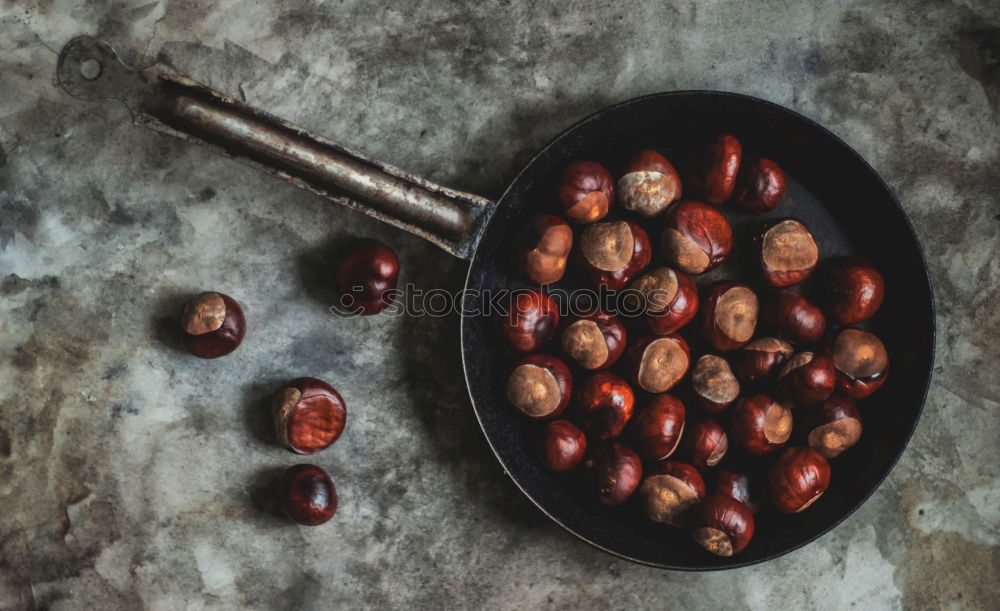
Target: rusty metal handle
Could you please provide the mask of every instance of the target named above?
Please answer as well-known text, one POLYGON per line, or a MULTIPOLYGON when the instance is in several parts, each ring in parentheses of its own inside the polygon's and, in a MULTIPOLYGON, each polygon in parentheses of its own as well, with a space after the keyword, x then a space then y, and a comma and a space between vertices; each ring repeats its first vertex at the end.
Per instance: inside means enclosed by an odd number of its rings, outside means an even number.
POLYGON ((440 186, 385 163, 372 160, 359 153, 204 86, 161 62, 140 70, 123 65, 109 43, 85 35, 67 42, 58 59, 57 82, 66 93, 86 100, 118 99, 129 108, 134 124, 194 142, 369 215, 426 238, 456 256, 470 259, 495 205, 488 199, 440 186))

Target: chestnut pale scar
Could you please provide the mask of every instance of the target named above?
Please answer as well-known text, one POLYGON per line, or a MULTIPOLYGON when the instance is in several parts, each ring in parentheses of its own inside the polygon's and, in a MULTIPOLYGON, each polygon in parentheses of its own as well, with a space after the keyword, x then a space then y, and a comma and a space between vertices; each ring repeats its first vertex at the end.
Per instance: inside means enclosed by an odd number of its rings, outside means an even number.
POLYGON ((692 373, 692 383, 697 392, 702 396, 715 403, 722 404, 729 403, 735 400, 739 393, 740 387, 727 362, 719 356, 709 354, 701 357, 696 364, 692 373))
POLYGON ((557 409, 562 399, 560 388, 554 375, 546 368, 528 364, 524 364, 517 367, 509 378, 507 386, 507 395, 511 402, 529 416, 537 418, 547 416, 557 409))
POLYGON ((581 236, 581 251, 589 263, 599 270, 615 272, 624 269, 631 259, 634 251, 635 243, 631 229, 625 221, 599 223, 588 227, 581 236))
POLYGON ((763 262, 769 269, 781 272, 809 269, 816 265, 819 255, 818 248, 811 234, 805 226, 797 221, 789 219, 779 223, 765 233, 761 253, 763 262))
POLYGON ((605 338, 598 325, 593 320, 579 320, 570 325, 563 334, 562 341, 563 350, 583 367, 587 369, 595 369, 602 366, 607 362, 609 351, 605 338))
POLYGON ((728 337, 737 342, 744 342, 749 340, 752 336, 756 327, 758 312, 758 301, 756 295, 748 288, 741 286, 736 286, 725 292, 718 300, 715 312, 715 321, 721 331, 728 337))
POLYGON ((641 387, 648 392, 665 392, 674 386, 683 376, 687 370, 689 362, 688 357, 678 342, 670 338, 660 338, 650 343, 642 354, 638 370, 637 379, 641 387))
POLYGON ((690 274, 699 274, 705 271, 709 266, 711 261, 707 253, 691 240, 673 228, 669 228, 664 231, 662 244, 666 255, 671 260, 683 271, 690 274))
POLYGON ((215 292, 205 292, 197 296, 185 306, 182 323, 184 331, 191 335, 200 335, 212 332, 222 327, 226 314, 226 307, 222 296, 215 292))
POLYGON ((666 310, 674 300, 678 290, 679 285, 676 273, 668 267, 661 267, 639 278, 631 287, 641 293, 645 300, 645 305, 647 313, 660 313, 666 310))

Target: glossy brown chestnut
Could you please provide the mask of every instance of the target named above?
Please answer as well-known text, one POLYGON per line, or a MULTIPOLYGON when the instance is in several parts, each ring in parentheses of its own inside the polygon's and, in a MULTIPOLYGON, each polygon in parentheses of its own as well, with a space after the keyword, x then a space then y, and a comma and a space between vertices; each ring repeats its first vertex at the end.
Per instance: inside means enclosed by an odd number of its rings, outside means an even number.
POLYGON ((824 265, 822 284, 825 290, 829 314, 834 321, 843 326, 855 325, 870 318, 876 313, 883 301, 885 288, 883 277, 870 263, 858 257, 841 257, 830 261, 824 265))
POLYGON ((778 164, 769 159, 763 158, 744 161, 738 175, 733 198, 736 203, 749 212, 759 215, 764 214, 776 208, 784 198, 787 190, 787 182, 784 172, 778 164))
POLYGON ((652 332, 657 335, 668 335, 687 325, 696 315, 699 302, 697 288, 689 276, 666 267, 661 267, 650 271, 633 282, 629 288, 641 295, 642 304, 636 311, 642 311, 652 332))
POLYGON ((584 462, 584 481, 589 490, 601 504, 609 506, 619 505, 627 500, 639 486, 642 476, 641 458, 630 448, 616 443, 608 443, 597 446, 587 457, 584 462))
POLYGON ((545 420, 557 417, 565 410, 570 401, 572 386, 571 373, 565 364, 557 358, 542 354, 534 354, 522 358, 517 362, 508 378, 506 392, 509 401, 516 409, 529 418, 537 420, 545 420))
POLYGON ((668 461, 655 464, 642 482, 638 493, 644 512, 651 521, 684 527, 692 511, 705 496, 706 491, 704 482, 698 471, 691 466, 681 462, 668 461))
POLYGON ((641 389, 651 393, 661 393, 669 391, 682 379, 687 372, 690 364, 690 350, 685 340, 676 333, 664 337, 650 336, 639 339, 629 350, 632 378, 641 389))
POLYGON ((201 358, 209 359, 221 357, 234 351, 242 342, 246 327, 244 316, 240 305, 229 296, 216 292, 205 292, 198 295, 186 304, 182 315, 181 322, 185 345, 190 353, 201 358))
POLYGON ((827 349, 836 372, 836 384, 839 392, 852 398, 864 398, 878 390, 887 379, 889 363, 888 353, 884 345, 874 334, 854 328, 846 328, 838 331, 831 336, 827 349))
POLYGON ((333 387, 320 379, 309 377, 301 377, 291 381, 278 392, 272 405, 272 412, 277 438, 283 446, 294 453, 306 455, 314 454, 332 445, 341 435, 345 427, 347 413, 345 401, 333 387))
POLYGON ((530 217, 527 225, 522 231, 514 245, 514 257, 519 275, 527 282, 538 285, 546 285, 562 280, 573 243, 573 233, 568 223, 556 216, 544 214, 535 214, 530 217))
POLYGON ((746 505, 752 514, 756 515, 759 509, 758 505, 753 501, 751 490, 751 483, 749 478, 745 473, 722 470, 718 472, 715 477, 711 493, 730 497, 746 505))
POLYGON ((595 309, 580 315, 567 326, 562 333, 561 342, 563 352, 582 368, 590 370, 599 370, 609 367, 619 359, 625 349, 627 337, 625 328, 617 317, 601 310, 595 309))
POLYGON ((360 241, 349 251, 341 262, 336 272, 336 282, 341 295, 341 306, 354 314, 367 315, 377 314, 392 304, 396 297, 395 292, 400 268, 398 258, 392 249, 377 240, 366 239, 360 241))
POLYGON ((555 472, 565 472, 576 468, 582 461, 586 453, 587 443, 584 433, 574 424, 566 420, 556 420, 545 424, 539 442, 539 448, 541 459, 546 468, 555 472))
POLYGON ((721 357, 711 354, 706 354, 699 358, 692 371, 691 384, 694 397, 698 404, 709 414, 717 414, 728 408, 738 398, 740 391, 740 386, 727 361, 721 357))
POLYGON ((740 142, 733 134, 723 133, 717 135, 709 145, 706 152, 705 173, 703 188, 705 199, 710 203, 718 205, 723 203, 730 199, 734 189, 741 163, 742 149, 740 142))
POLYGON ((762 323, 767 327, 775 331, 778 337, 794 343, 807 344, 819 341, 823 336, 826 330, 826 320, 820 308, 807 299, 791 289, 783 289, 769 296, 766 300, 762 309, 762 323))
POLYGON ((635 400, 633 391, 626 381, 616 374, 606 371, 600 371, 584 379, 575 392, 574 412, 580 426, 589 437, 597 439, 608 439, 618 437, 621 433, 633 414, 635 400))
POLYGON ((622 207, 648 218, 654 217, 662 212, 673 202, 681 197, 681 181, 676 169, 666 158, 654 151, 643 151, 632 157, 617 184, 618 198, 622 207))
POLYGON ((545 294, 535 291, 516 291, 508 305, 508 311, 499 320, 500 332, 506 344, 516 352, 527 353, 536 351, 552 339, 558 326, 559 318, 558 306, 552 298, 545 294))
POLYGON ((715 419, 708 419, 689 428, 685 443, 685 452, 689 459, 690 464, 699 469, 715 466, 723 459, 728 449, 729 444, 727 436, 722 426, 715 419))
POLYGON ((831 395, 836 383, 836 375, 832 361, 824 355, 806 351, 795 354, 783 367, 778 376, 778 382, 784 396, 796 404, 805 405, 811 405, 822 401, 831 395))
POLYGON ((716 351, 728 351, 737 349, 748 343, 752 337, 756 328, 759 308, 757 296, 746 284, 733 282, 723 282, 713 285, 706 296, 702 310, 703 333, 716 351))
POLYGON ((834 458, 857 443, 862 433, 862 423, 861 416, 852 400, 846 397, 836 396, 831 396, 820 404, 815 412, 809 420, 807 426, 807 438, 809 446, 827 458, 834 458))
POLYGON ((591 161, 577 161, 564 168, 557 190, 557 196, 562 208, 563 212, 570 221, 579 224, 588 224, 598 221, 607 214, 615 196, 614 183, 611 175, 601 164, 591 161))
POLYGON ((733 444, 751 456, 762 456, 773 452, 785 444, 791 436, 793 424, 792 410, 764 394, 759 393, 740 399, 733 411, 730 429, 733 444))
POLYGON ((755 526, 753 514, 747 506, 730 496, 712 495, 706 498, 694 512, 694 527, 692 534, 696 542, 707 551, 718 556, 728 557, 743 551, 753 537, 755 526))
POLYGON ((716 208, 700 202, 687 200, 678 202, 670 207, 665 216, 665 224, 661 240, 661 247, 669 263, 683 272, 694 275, 704 273, 722 264, 732 252, 733 244, 733 233, 728 221, 716 208))
POLYGON ((308 464, 297 464, 285 470, 279 479, 277 494, 279 504, 283 512, 292 520, 302 525, 313 526, 327 522, 337 511, 338 499, 335 487, 328 474, 322 468, 308 464))
POLYGON ((786 341, 771 337, 757 338, 742 348, 736 357, 735 370, 741 381, 746 384, 753 384, 774 378, 781 368, 794 354, 794 348, 786 341))
POLYGON ((769 473, 769 482, 772 502, 778 511, 788 514, 800 512, 814 503, 829 486, 831 470, 827 461, 821 454, 808 447, 794 447, 786 450, 772 467, 769 473))
POLYGON ((663 460, 672 455, 678 446, 683 434, 686 416, 684 404, 677 398, 667 394, 660 394, 652 397, 638 413, 632 424, 635 440, 635 446, 641 456, 650 460, 663 460))
POLYGON ((790 218, 777 221, 768 225, 758 239, 759 251, 759 263, 763 280, 771 286, 782 288, 799 284, 806 280, 813 271, 819 258, 819 251, 813 236, 807 227, 799 220, 790 218))
POLYGON ((583 278, 595 288, 599 288, 603 284, 610 290, 620 290, 648 266, 652 255, 648 234, 637 224, 631 221, 612 221, 592 224, 581 233, 578 245, 574 252, 574 258, 583 278))

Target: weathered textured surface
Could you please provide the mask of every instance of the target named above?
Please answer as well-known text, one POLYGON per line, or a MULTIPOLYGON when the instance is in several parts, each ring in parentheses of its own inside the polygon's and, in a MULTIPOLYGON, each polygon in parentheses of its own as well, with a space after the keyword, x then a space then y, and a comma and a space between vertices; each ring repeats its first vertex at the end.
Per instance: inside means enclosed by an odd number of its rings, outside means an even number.
POLYGON ((1000 602, 1000 495, 997 411, 1000 407, 1000 6, 993 0, 876 2, 682 2, 605 3, 415 2, 395 10, 375 1, 249 3, 197 0, 80 4, 35 0, 0 4, 0 587, 0 608, 433 606, 515 608, 696 607, 997 607, 1000 602), (727 89, 762 96, 815 117, 858 149, 896 189, 925 246, 938 295, 939 355, 934 385, 915 440, 886 485, 845 524, 807 548, 765 565, 718 574, 671 574, 631 565, 594 551, 545 520, 505 478, 481 438, 460 380, 456 320, 427 318, 334 319, 326 313, 323 275, 331 250, 344 235, 365 234, 391 241, 405 262, 403 281, 455 290, 462 282, 464 265, 428 244, 198 149, 133 128, 120 105, 77 103, 51 86, 56 49, 78 32, 107 37, 134 63, 162 53, 197 78, 270 111, 445 184, 495 196, 530 154, 564 126, 608 103, 648 92, 681 88, 727 89), (332 524, 311 531, 290 526, 263 510, 262 487, 277 470, 297 461, 272 441, 265 398, 279 382, 298 374, 328 378, 343 392, 351 410, 346 433, 333 449, 316 458, 338 484, 343 506, 332 524), (178 350, 169 331, 182 298, 205 288, 225 291, 243 302, 252 331, 235 355, 215 362, 196 361, 178 350))

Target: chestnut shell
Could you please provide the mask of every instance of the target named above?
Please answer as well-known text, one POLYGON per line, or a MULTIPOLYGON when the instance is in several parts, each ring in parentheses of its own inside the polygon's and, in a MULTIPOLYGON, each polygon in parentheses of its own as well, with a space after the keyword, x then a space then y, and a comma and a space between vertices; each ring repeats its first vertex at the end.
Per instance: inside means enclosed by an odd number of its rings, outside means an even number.
POLYGON ((888 376, 889 358, 887 350, 879 338, 872 333, 854 328, 845 328, 837 331, 828 339, 826 350, 836 371, 836 385, 839 392, 852 398, 863 398, 869 396, 881 388, 888 376))
POLYGON ((800 512, 816 502, 829 486, 831 470, 826 458, 811 448, 805 447, 794 447, 786 450, 773 465, 769 473, 769 482, 773 505, 778 511, 788 514, 800 512))
POLYGON ((832 396, 821 403, 807 421, 807 442, 810 447, 829 459, 836 457, 857 443, 862 433, 862 418, 854 403, 850 398, 838 396, 832 396))
POLYGON ((564 214, 572 223, 587 224, 598 221, 606 215, 615 199, 614 179, 605 167, 595 161, 577 161, 568 165, 563 171, 557 190, 557 196, 564 214))
POLYGON ((736 354, 734 370, 741 381, 746 384, 754 384, 774 379, 781 368, 794 353, 794 348, 785 340, 769 337, 755 339, 745 346, 736 354))
POLYGON ((558 326, 559 318, 558 306, 552 298, 542 292, 521 290, 515 293, 509 305, 507 315, 499 317, 500 332, 506 344, 515 351, 526 354, 538 350, 552 339, 558 326))
POLYGON ((182 330, 185 346, 192 355, 206 359, 213 359, 230 354, 240 345, 245 334, 246 324, 242 309, 236 301, 227 295, 216 292, 206 292, 198 295, 186 304, 182 318, 182 330), (189 333, 197 328, 198 333, 189 333))
POLYGON ((632 422, 635 440, 635 446, 640 455, 650 460, 663 460, 672 455, 678 447, 684 430, 686 415, 684 404, 677 398, 667 394, 658 394, 649 399, 632 422))
POLYGON ((633 415, 635 398, 632 390, 628 383, 618 375, 608 371, 599 371, 584 379, 575 391, 574 415, 577 422, 587 435, 596 439, 611 439, 619 436, 633 415))
POLYGON ((717 205, 725 202, 730 199, 735 186, 742 159, 742 147, 739 140, 733 134, 722 133, 715 136, 707 148, 705 163, 705 175, 703 185, 703 190, 706 201, 717 205))
POLYGON ((547 420, 557 417, 563 413, 570 401, 572 390, 572 376, 570 370, 562 361, 552 356, 543 354, 532 354, 524 357, 517 362, 508 378, 506 390, 508 399, 513 406, 526 417, 536 420, 547 420))
POLYGON ((767 224, 756 240, 758 252, 758 262, 760 266, 762 278, 765 283, 776 288, 784 288, 802 283, 811 275, 817 264, 820 254, 815 239, 809 229, 801 220, 793 218, 783 218, 767 224))
POLYGON ((556 472, 565 472, 574 469, 582 462, 586 452, 587 444, 586 436, 578 427, 568 420, 553 420, 544 426, 539 439, 539 451, 542 462, 547 469, 556 472))
POLYGON ((597 446, 586 458, 584 464, 584 484, 599 503, 608 506, 621 505, 637 490, 642 478, 642 466, 640 457, 629 447, 616 443, 608 443, 597 446))
POLYGON ((703 333, 716 351, 729 351, 737 349, 750 342, 756 329, 759 307, 757 296, 746 284, 735 282, 719 282, 710 288, 703 302, 702 313, 702 321, 703 333))
POLYGON ((584 230, 573 251, 575 265, 583 279, 595 289, 604 285, 609 290, 620 290, 647 267, 652 257, 652 247, 647 233, 641 226, 632 221, 613 221, 592 224, 584 230), (621 243, 617 236, 624 233, 626 227, 632 243, 631 255, 620 251, 620 256, 609 256, 616 251, 607 252, 601 249, 602 242, 621 243), (599 264, 587 256, 588 246, 602 257, 607 257, 606 263, 599 264), (613 269, 603 269, 611 266, 612 261, 616 264, 613 269))
POLYGON ((752 213, 759 215, 764 214, 776 208, 782 202, 787 190, 787 182, 784 172, 778 164, 769 159, 763 158, 744 161, 738 174, 733 199, 739 206, 752 213))
POLYGON ((583 313, 569 323, 562 332, 561 345, 564 353, 580 367, 590 370, 600 370, 611 366, 620 358, 626 348, 627 334, 625 327, 617 317, 605 311, 595 309, 583 313))
POLYGON ((752 538, 755 530, 755 524, 752 512, 747 506, 730 496, 713 495, 706 498, 695 512, 693 537, 705 550, 716 555, 726 557, 739 553, 744 550, 752 538))
POLYGON ((822 338, 826 330, 826 319, 820 308, 806 298, 791 289, 784 289, 772 294, 766 299, 762 312, 762 321, 765 326, 775 331, 778 337, 794 343, 805 344, 815 343, 822 338))
POLYGON ((716 473, 713 486, 711 490, 712 494, 717 494, 731 497, 746 505, 753 515, 759 511, 759 506, 753 499, 753 495, 751 481, 749 477, 746 473, 723 470, 716 473))
POLYGON ((277 436, 282 445, 296 454, 309 455, 322 451, 339 439, 345 427, 347 414, 346 403, 342 397, 334 388, 324 381, 313 377, 300 377, 291 381, 278 393, 272 406, 272 412, 277 436))
POLYGON ((665 223, 661 241, 662 249, 669 263, 683 272, 694 275, 704 273, 721 265, 731 254, 733 247, 733 232, 726 218, 716 208, 697 201, 686 200, 677 202, 671 206, 665 216, 665 223))
POLYGON ((280 477, 277 491, 278 503, 284 513, 292 520, 302 525, 315 526, 328 521, 336 512, 338 505, 338 497, 333 483, 328 474, 318 466, 307 464, 300 464, 287 468, 280 477))
POLYGON ((525 282, 537 285, 547 285, 561 280, 566 270, 567 262, 573 246, 573 233, 568 223, 559 217, 545 214, 532 215, 514 243, 514 257, 518 273, 525 282))
POLYGON ((396 288, 400 266, 399 261, 394 251, 382 242, 372 239, 364 239, 357 242, 347 253, 337 268, 335 280, 341 295, 341 306, 354 313, 362 315, 373 315, 385 310, 396 298, 392 293, 396 288))
POLYGON ((733 409, 730 432, 734 444, 751 456, 762 456, 773 452, 783 446, 791 436, 793 424, 792 413, 790 409, 761 392, 741 399, 733 409))
POLYGON ((697 313, 699 301, 697 288, 689 276, 667 267, 660 267, 648 272, 634 281, 628 289, 641 293, 643 311, 650 329, 655 335, 668 335, 674 333, 692 321, 697 313))
POLYGON ((825 263, 822 275, 823 285, 829 313, 832 320, 843 326, 855 325, 873 317, 882 304, 885 292, 885 283, 883 277, 871 263, 859 257, 839 257, 825 263))
POLYGON ((715 466, 724 458, 729 446, 728 438, 722 426, 715 419, 708 419, 689 428, 689 432, 685 437, 685 452, 691 465, 700 469, 715 466))
POLYGON ((687 464, 673 461, 657 462, 648 470, 638 492, 642 502, 642 508, 647 517, 653 521, 678 526, 685 525, 691 512, 704 497, 706 492, 704 481, 696 469, 687 464))

